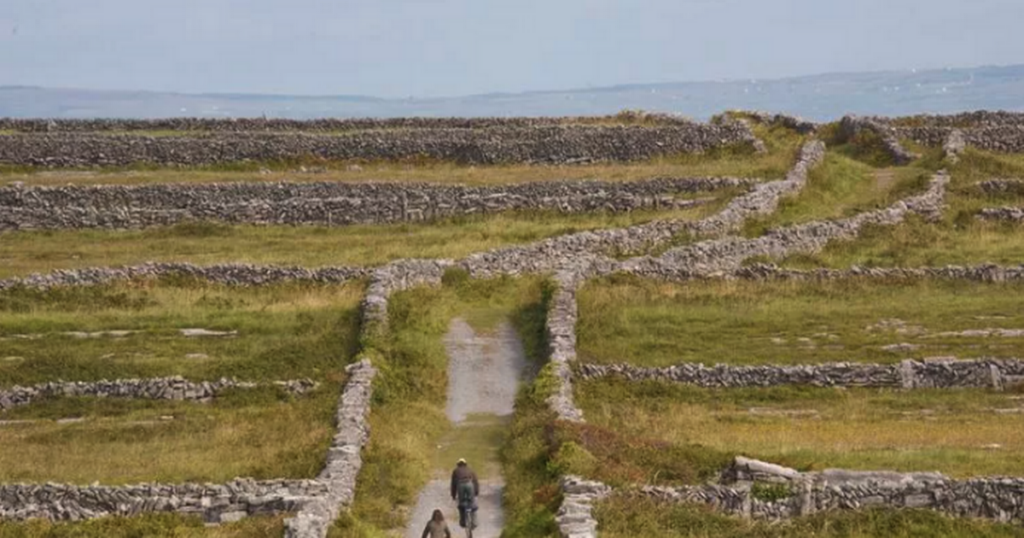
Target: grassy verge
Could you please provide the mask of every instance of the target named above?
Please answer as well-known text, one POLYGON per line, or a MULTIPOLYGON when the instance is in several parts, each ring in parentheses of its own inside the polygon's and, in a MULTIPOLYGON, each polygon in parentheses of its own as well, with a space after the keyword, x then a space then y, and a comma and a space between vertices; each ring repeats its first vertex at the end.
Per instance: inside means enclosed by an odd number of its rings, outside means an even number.
POLYGON ((581 360, 602 363, 626 362, 646 366, 664 366, 682 362, 741 364, 799 364, 832 361, 896 362, 905 358, 940 355, 975 356, 1024 356, 1024 338, 943 335, 939 333, 972 329, 1024 327, 1019 298, 1022 284, 996 284, 944 281, 889 282, 865 279, 849 279, 827 282, 778 282, 714 281, 684 284, 672 284, 622 276, 589 282, 579 294, 580 319, 577 328, 581 360), (882 346, 906 342, 920 347, 910 350, 886 351, 882 346))
POLYGON ((516 213, 448 219, 440 222, 336 227, 292 226, 233 226, 210 223, 187 223, 168 227, 129 231, 91 230, 0 232, 0 278, 61 269, 174 261, 207 264, 232 262, 313 266, 334 265, 380 265, 399 258, 459 258, 475 252, 588 230, 623 227, 667 218, 698 219, 717 212, 726 200, 682 210, 562 215, 554 212, 516 213))
POLYGON ((695 538, 718 537, 741 538, 784 538, 807 537, 832 538, 866 538, 880 536, 899 538, 958 537, 1008 538, 1024 536, 1019 526, 991 523, 986 521, 950 518, 934 512, 908 509, 898 510, 871 510, 825 513, 781 523, 752 522, 715 513, 709 509, 695 505, 660 503, 649 499, 627 496, 615 496, 599 504, 595 511, 602 538, 624 538, 638 536, 655 536, 669 538, 695 538))
POLYGON ((238 522, 207 527, 199 517, 188 517, 171 514, 148 514, 130 518, 113 517, 74 523, 54 523, 38 520, 27 522, 0 522, 0 538, 272 538, 279 538, 283 533, 283 517, 251 517, 238 522))
POLYGON ((250 163, 234 163, 192 168, 163 168, 150 165, 82 170, 62 170, 56 171, 19 166, 0 166, 0 186, 18 181, 33 185, 98 184, 126 184, 194 182, 199 183, 243 181, 375 181, 422 182, 475 185, 493 185, 542 181, 585 179, 600 179, 610 181, 627 181, 659 176, 693 177, 702 176, 726 176, 768 178, 782 178, 791 165, 792 154, 799 146, 802 138, 787 130, 757 127, 755 131, 766 143, 770 151, 760 156, 747 147, 717 148, 702 155, 686 154, 667 156, 634 163, 611 163, 558 166, 531 165, 473 166, 418 159, 405 162, 323 161, 311 159, 282 162, 250 163), (300 166, 318 167, 323 173, 302 173, 300 166))
MULTIPOLYGON (((714 461, 713 455, 743 455, 786 465, 803 471, 829 468, 911 471, 937 471, 960 478, 982 475, 1024 475, 1021 453, 1024 449, 1024 413, 999 414, 992 409, 1015 409, 1022 406, 1019 393, 996 393, 980 390, 927 390, 907 392, 880 390, 795 387, 713 390, 656 382, 632 383, 619 380, 598 380, 577 385, 576 398, 591 427, 609 430, 612 441, 593 443, 587 450, 595 459, 590 475, 614 483, 629 483, 627 471, 638 472, 639 483, 667 483, 690 482, 676 458, 660 460, 647 458, 637 448, 645 439, 663 446, 663 452, 688 450, 705 456, 698 462, 714 461)), ((698 478, 703 467, 691 463, 698 478)))
POLYGON ((500 279, 484 281, 469 280, 464 273, 453 271, 446 276, 444 286, 437 288, 419 288, 393 295, 389 305, 389 330, 387 335, 375 335, 364 343, 380 371, 374 390, 374 400, 370 420, 373 435, 363 454, 364 465, 359 477, 355 502, 351 512, 342 516, 331 531, 332 537, 379 536, 390 530, 403 529, 418 492, 431 476, 434 465, 432 460, 439 440, 454 431, 445 416, 447 356, 442 340, 452 318, 460 314, 480 331, 504 318, 510 318, 518 329, 528 350, 537 350, 544 319, 543 300, 545 288, 540 279, 500 279))
POLYGON ((243 289, 189 282, 165 283, 139 282, 114 285, 50 290, 13 289, 0 292, 0 387, 60 380, 72 381, 180 375, 196 380, 232 377, 252 381, 268 381, 309 377, 324 380, 338 373, 355 350, 359 306, 364 286, 360 283, 327 286, 291 284, 243 289), (140 331, 124 337, 79 338, 60 334, 67 331, 90 331, 125 330, 140 331), (237 331, 237 336, 190 338, 180 335, 181 328, 201 328, 223 331, 237 331), (33 339, 20 338, 16 335, 42 335, 33 339))
POLYGON ((744 227, 743 234, 748 237, 755 237, 763 234, 766 230, 815 220, 843 218, 862 212, 887 207, 899 199, 924 189, 933 171, 919 166, 877 169, 837 152, 829 152, 823 163, 810 171, 807 185, 798 195, 784 199, 775 213, 765 217, 748 221, 744 227))

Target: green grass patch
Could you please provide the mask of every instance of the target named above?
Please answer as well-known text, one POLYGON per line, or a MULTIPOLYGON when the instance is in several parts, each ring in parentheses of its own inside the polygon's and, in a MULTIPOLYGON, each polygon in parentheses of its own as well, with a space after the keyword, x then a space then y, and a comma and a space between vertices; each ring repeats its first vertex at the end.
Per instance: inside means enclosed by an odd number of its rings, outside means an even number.
POLYGON ((588 427, 610 431, 622 443, 603 454, 590 450, 597 460, 588 474, 616 483, 630 483, 614 474, 613 469, 636 469, 644 479, 632 483, 694 483, 738 454, 809 471, 831 468, 910 471, 938 471, 957 478, 990 475, 1018 476, 1024 473, 1024 413, 999 414, 992 409, 1015 409, 1024 405, 1014 394, 974 390, 926 390, 910 391, 793 387, 709 390, 678 384, 650 382, 632 383, 613 378, 576 384, 576 401, 588 419, 588 427), (661 445, 661 452, 648 454, 638 449, 646 444, 661 445), (673 451, 683 455, 671 458, 662 455, 673 451))
POLYGON ((659 282, 620 275, 587 283, 578 295, 580 318, 577 326, 580 360, 599 363, 629 363, 646 366, 664 366, 685 362, 737 364, 806 364, 833 361, 889 362, 937 355, 976 356, 1024 356, 1024 338, 967 337, 938 334, 944 332, 991 328, 1024 328, 1024 311, 1019 296, 1022 284, 943 281, 894 282, 855 278, 826 282, 789 282, 713 281, 678 284, 659 282), (882 346, 907 342, 920 347, 910 351, 886 351, 882 346), (900 321, 880 325, 883 319, 900 321))
POLYGON ((978 182, 995 178, 1024 178, 1024 157, 991 153, 969 148, 962 156, 959 163, 950 167, 951 181, 947 189, 944 217, 938 222, 926 222, 915 216, 910 216, 904 223, 894 226, 866 226, 854 240, 830 242, 820 253, 795 255, 780 261, 781 265, 797 268, 832 267, 841 268, 853 265, 886 267, 897 266, 931 266, 952 264, 961 265, 986 263, 1019 264, 1024 257, 1024 237, 1019 224, 978 221, 975 217, 981 208, 1024 205, 1024 192, 987 195, 975 186, 978 182))
MULTIPOLYGON (((506 518, 503 538, 554 538, 560 536, 554 518, 561 501, 558 468, 550 464, 552 457, 551 435, 555 419, 546 402, 554 389, 554 381, 548 368, 544 368, 532 383, 522 388, 518 396, 507 443, 502 449, 503 472, 506 482, 503 499, 503 506, 506 518)), ((541 350, 537 349, 530 355, 539 360, 541 350)))
POLYGON ((342 370, 357 346, 358 310, 364 287, 362 283, 342 285, 286 284, 262 287, 240 288, 185 282, 175 283, 136 282, 98 286, 56 289, 45 291, 17 287, 0 293, 0 386, 26 385, 55 380, 73 381, 178 375, 197 380, 233 377, 250 381, 268 381, 308 377, 324 380, 342 370), (201 328, 220 331, 238 331, 234 337, 184 337, 179 331, 184 328, 201 328), (63 334, 70 331, 91 332, 113 330, 139 331, 124 337, 81 338, 63 334))
POLYGON ((866 509, 854 512, 829 512, 782 522, 754 522, 716 513, 711 509, 698 505, 664 503, 634 495, 616 495, 598 504, 595 513, 602 538, 631 538, 637 536, 655 536, 667 538, 702 538, 717 537, 740 538, 784 538, 807 537, 830 538, 866 538, 882 536, 898 538, 966 537, 995 538, 1022 537, 1024 533, 1019 526, 969 519, 955 519, 935 512, 911 509, 891 510, 866 509))
POLYGON ((798 195, 784 199, 775 213, 762 218, 749 220, 744 227, 743 234, 748 237, 761 236, 766 230, 815 220, 845 218, 863 212, 887 207, 896 201, 924 189, 933 172, 925 168, 917 167, 875 169, 840 153, 829 152, 823 163, 810 171, 807 185, 798 195))
POLYGON ((271 517, 250 517, 237 522, 207 527, 199 516, 184 516, 173 514, 146 514, 134 517, 111 517, 81 522, 51 522, 40 520, 21 522, 0 521, 0 538, 272 538, 278 538, 284 533, 283 516, 271 517))
POLYGON ((401 258, 459 258, 477 252, 588 230, 623 227, 667 218, 698 219, 714 213, 725 203, 724 199, 717 202, 687 209, 660 211, 648 210, 619 213, 560 214, 556 212, 512 213, 454 218, 436 222, 329 227, 315 226, 267 226, 229 225, 201 222, 141 230, 73 230, 0 232, 0 278, 57 270, 96 266, 132 265, 147 262, 190 262, 198 264, 211 264, 227 262, 313 266, 340 265, 379 265, 401 258))
POLYGON ((35 404, 6 413, 4 419, 28 419, 32 422, 0 426, 0 482, 47 482, 122 484, 149 482, 223 482, 240 476, 261 479, 315 477, 322 467, 324 455, 334 431, 333 418, 341 377, 335 382, 302 397, 290 398, 274 390, 241 391, 218 398, 209 404, 80 398, 35 404), (82 422, 58 423, 52 418, 82 418, 82 422))

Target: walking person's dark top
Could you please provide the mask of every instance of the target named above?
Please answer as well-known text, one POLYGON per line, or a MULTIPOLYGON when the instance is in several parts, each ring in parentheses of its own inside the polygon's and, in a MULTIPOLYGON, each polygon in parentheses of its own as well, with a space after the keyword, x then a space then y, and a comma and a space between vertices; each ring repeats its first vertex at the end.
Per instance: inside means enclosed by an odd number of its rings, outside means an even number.
POLYGON ((441 510, 435 509, 430 520, 427 524, 424 530, 421 538, 451 538, 451 532, 447 524, 444 519, 444 516, 441 510))

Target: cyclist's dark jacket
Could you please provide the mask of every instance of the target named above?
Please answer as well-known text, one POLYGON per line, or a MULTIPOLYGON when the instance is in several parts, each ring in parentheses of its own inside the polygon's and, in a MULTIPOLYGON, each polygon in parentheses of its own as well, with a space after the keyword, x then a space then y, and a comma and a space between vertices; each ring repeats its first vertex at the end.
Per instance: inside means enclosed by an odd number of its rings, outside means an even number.
POLYGON ((452 474, 450 488, 452 498, 456 497, 459 484, 464 482, 471 481, 473 485, 474 497, 479 495, 479 484, 476 474, 472 471, 468 465, 461 465, 456 467, 452 474))

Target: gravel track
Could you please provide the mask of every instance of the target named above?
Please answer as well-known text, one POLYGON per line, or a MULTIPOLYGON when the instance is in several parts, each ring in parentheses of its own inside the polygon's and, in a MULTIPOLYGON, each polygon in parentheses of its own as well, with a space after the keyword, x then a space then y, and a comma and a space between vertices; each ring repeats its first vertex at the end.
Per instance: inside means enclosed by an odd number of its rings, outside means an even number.
MULTIPOLYGON (((449 377, 447 415, 457 427, 472 427, 466 419, 485 417, 509 419, 513 413, 516 391, 527 365, 524 351, 516 331, 507 321, 500 323, 493 333, 478 334, 464 319, 453 319, 444 341, 449 357, 448 373, 449 377)), ((470 462, 480 477, 481 494, 478 498, 478 527, 474 532, 474 538, 496 538, 501 534, 504 518, 501 502, 504 483, 498 471, 498 462, 470 462)), ((458 527, 458 511, 450 497, 448 478, 451 468, 435 469, 435 478, 422 490, 405 534, 405 538, 419 538, 434 509, 442 509, 455 536, 464 536, 463 530, 458 527)))

